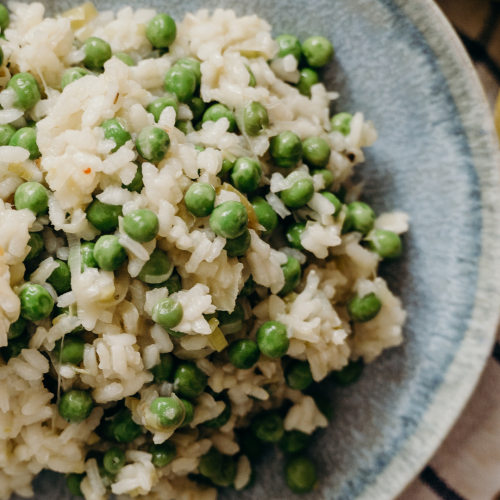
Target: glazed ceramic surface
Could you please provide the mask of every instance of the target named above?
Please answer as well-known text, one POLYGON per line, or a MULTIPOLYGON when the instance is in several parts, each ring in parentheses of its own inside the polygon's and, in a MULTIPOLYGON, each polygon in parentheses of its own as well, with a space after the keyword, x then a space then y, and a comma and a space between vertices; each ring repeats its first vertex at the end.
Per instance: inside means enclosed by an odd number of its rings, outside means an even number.
MULTIPOLYGON (((475 385, 493 341, 500 301, 500 232, 498 172, 499 159, 491 121, 477 77, 458 39, 432 0, 272 0, 143 0, 132 2, 133 6, 152 6, 181 20, 185 11, 221 7, 234 8, 238 14, 257 14, 272 23, 275 35, 288 31, 303 39, 312 34, 321 34, 331 39, 336 49, 336 58, 324 75, 329 89, 342 93, 333 110, 360 111, 378 127, 379 141, 366 151, 367 162, 358 172, 366 184, 364 198, 379 212, 399 209, 410 214, 411 230, 404 239, 406 249, 402 260, 384 266, 383 273, 393 290, 400 295, 408 313, 404 345, 388 351, 367 368, 359 384, 339 390, 327 382, 322 385, 335 404, 335 417, 329 428, 316 434, 311 452, 320 470, 321 486, 315 493, 301 498, 348 500, 388 500, 394 498, 426 463, 458 416, 475 385)), ((223 493, 220 498, 278 500, 294 497, 285 486, 282 457, 270 453, 257 469, 258 481, 253 489, 239 494, 223 493)), ((62 476, 48 472, 35 481, 36 500, 68 499, 62 476)), ((50 13, 59 12, 80 2, 76 1, 45 1, 50 13)), ((116 9, 127 4, 111 0, 93 1, 98 9, 116 9)))

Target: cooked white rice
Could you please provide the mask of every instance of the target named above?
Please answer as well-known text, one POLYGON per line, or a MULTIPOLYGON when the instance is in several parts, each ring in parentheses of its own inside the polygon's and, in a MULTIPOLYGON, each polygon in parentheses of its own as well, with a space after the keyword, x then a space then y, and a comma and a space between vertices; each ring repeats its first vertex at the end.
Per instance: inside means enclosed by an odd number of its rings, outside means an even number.
MULTIPOLYGON (((316 193, 307 206, 295 212, 308 221, 301 239, 304 253, 262 237, 257 223, 251 230, 251 245, 244 258, 227 258, 225 239, 212 233, 207 218, 197 224, 183 206, 183 194, 194 181, 210 182, 218 191, 216 205, 229 200, 240 201, 239 193, 226 189, 217 175, 224 159, 245 156, 260 159, 263 171, 262 185, 270 185, 268 201, 281 219, 291 214, 278 195, 294 178, 311 178, 308 167, 300 164, 291 178, 272 166, 268 152, 270 138, 289 129, 303 139, 314 135, 324 138, 333 150, 327 167, 335 177, 334 190, 348 185, 354 166, 364 161, 362 149, 376 141, 376 128, 359 113, 354 115, 349 136, 330 131, 329 105, 336 96, 321 84, 313 85, 311 99, 302 95, 291 84, 299 79, 295 58, 273 59, 278 51, 269 24, 255 15, 238 18, 232 10, 198 11, 177 24, 177 36, 168 53, 158 57, 145 36, 145 24, 156 14, 155 10, 124 8, 117 13, 96 11, 88 4, 77 21, 74 17, 45 18, 43 5, 10 2, 11 23, 0 43, 6 58, 0 70, 0 86, 4 89, 12 74, 28 71, 38 80, 44 99, 25 113, 13 108, 9 90, 0 92, 0 123, 23 127, 27 120, 36 120, 41 160, 31 161, 23 147, 0 146, 0 331, 0 347, 7 345, 8 328, 20 315, 19 287, 24 281, 29 232, 42 232, 46 254, 30 281, 43 285, 54 296, 59 307, 73 307, 78 314, 32 324, 30 347, 6 363, 0 357, 0 500, 14 493, 26 497, 33 495, 31 481, 43 468, 65 473, 87 473, 80 487, 87 500, 102 500, 112 492, 156 500, 215 500, 217 490, 193 482, 186 476, 196 473, 200 457, 214 446, 225 455, 238 456, 235 489, 243 489, 250 481, 251 465, 240 449, 234 432, 259 411, 279 407, 285 399, 293 403, 284 420, 285 429, 310 433, 328 424, 312 398, 286 386, 280 361, 262 356, 253 370, 237 370, 223 353, 214 355, 213 326, 202 316, 219 310, 233 311, 240 289, 251 274, 261 301, 252 307, 248 299, 239 299, 247 315, 242 329, 227 339, 254 338, 259 327, 270 319, 286 324, 290 341, 288 356, 309 362, 315 382, 361 358, 370 363, 387 348, 401 344, 405 313, 383 279, 376 276, 379 256, 362 245, 360 233, 341 234, 343 215, 335 218, 333 205, 318 193, 324 188, 322 177, 313 178, 316 193), (158 125, 144 107, 163 94, 163 76, 177 59, 190 56, 201 61, 203 101, 219 101, 237 112, 249 101, 258 101, 267 108, 271 126, 256 138, 229 133, 227 119, 211 122, 185 136, 175 125, 177 119, 192 119, 190 108, 181 104, 177 118, 172 107, 163 111, 158 125), (149 425, 146 409, 158 395, 169 395, 173 387, 154 384, 151 369, 167 351, 197 363, 215 394, 226 390, 233 411, 229 422, 219 429, 198 430, 197 426, 221 414, 225 405, 206 392, 197 398, 193 422, 186 428, 164 432, 149 425), (122 205, 124 215, 142 207, 156 212, 160 225, 158 238, 147 244, 136 243, 120 228, 117 233, 128 254, 128 263, 114 273, 96 269, 80 270, 79 260, 71 262, 72 249, 100 234, 86 219, 85 210, 94 197, 110 205, 122 205), (105 451, 109 446, 94 433, 106 409, 125 398, 144 434, 124 448, 128 462, 108 489, 103 485, 95 459, 84 460, 89 449, 105 451), (184 317, 177 330, 186 334, 182 339, 172 338, 150 319, 152 306, 169 293, 166 288, 151 289, 136 277, 156 247, 167 252, 182 280, 182 290, 173 295, 184 307, 184 317), (106 62, 104 73, 86 76, 59 90, 64 70, 83 61, 82 42, 94 35, 108 42, 114 52, 127 52, 137 64, 130 68, 115 57, 106 62), (153 125, 169 133, 171 144, 167 157, 157 165, 143 162, 144 190, 136 194, 120 187, 131 182, 136 172, 135 138, 143 127, 153 125), (78 425, 64 421, 42 379, 54 376, 62 392, 74 387, 90 390, 96 405, 90 417, 78 425), (92 342, 85 345, 84 361, 78 366, 62 365, 50 354, 56 342, 80 325, 96 334, 92 342), (41 182, 50 189, 49 214, 36 219, 31 211, 13 208, 13 193, 26 180, 41 182), (365 323, 350 324, 344 303, 355 292, 362 296, 374 292, 383 304, 377 318, 365 323), (104 139, 101 122, 119 116, 133 138, 113 154, 114 142, 104 139), (303 265, 303 278, 295 293, 279 298, 284 282, 282 267, 290 255, 303 265), (55 259, 70 260, 72 290, 60 296, 46 281, 57 265, 55 259), (147 443, 161 443, 168 439, 177 446, 177 458, 164 468, 154 469, 147 443), (258 85, 250 87, 246 64, 251 68, 258 85), (194 145, 206 148, 197 155, 194 145)), ((408 217, 403 213, 381 214, 375 227, 400 234, 408 230, 408 217)))

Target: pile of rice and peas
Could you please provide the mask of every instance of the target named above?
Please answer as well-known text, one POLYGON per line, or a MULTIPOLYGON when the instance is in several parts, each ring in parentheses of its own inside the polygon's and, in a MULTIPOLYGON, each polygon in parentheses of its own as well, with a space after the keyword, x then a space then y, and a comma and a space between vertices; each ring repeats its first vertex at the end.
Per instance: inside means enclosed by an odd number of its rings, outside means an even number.
POLYGON ((0 198, 0 499, 33 495, 31 480, 44 468, 64 473, 72 493, 90 500, 103 500, 111 493, 163 500, 215 500, 217 487, 249 488, 254 478, 252 465, 272 442, 286 455, 285 481, 297 494, 317 488, 316 468, 305 450, 313 432, 327 426, 332 410, 316 384, 330 374, 344 386, 358 379, 364 363, 373 361, 384 349, 401 344, 405 312, 376 270, 380 261, 401 255, 401 234, 408 230, 408 217, 402 213, 375 214, 369 206, 356 200, 361 190, 350 181, 354 166, 364 161, 362 149, 377 140, 374 127, 361 113, 329 115, 330 102, 338 96, 320 84, 317 69, 329 63, 335 53, 329 41, 316 35, 301 43, 291 34, 272 39, 269 24, 255 15, 238 18, 232 10, 201 10, 176 24, 168 15, 145 9, 98 13, 90 2, 54 18, 45 18, 42 4, 9 3, 10 12, 0 4, 0 198))

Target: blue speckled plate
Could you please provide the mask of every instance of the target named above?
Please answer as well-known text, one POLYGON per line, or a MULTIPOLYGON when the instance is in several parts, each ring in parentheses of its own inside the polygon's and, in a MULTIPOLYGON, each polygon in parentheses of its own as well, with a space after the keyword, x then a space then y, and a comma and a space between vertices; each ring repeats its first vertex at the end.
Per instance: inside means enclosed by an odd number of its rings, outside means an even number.
MULTIPOLYGON (((381 139, 367 152, 367 163, 360 173, 366 181, 365 197, 378 211, 399 209, 410 213, 411 231, 405 238, 406 253, 400 262, 386 266, 383 272, 392 287, 402 298, 408 313, 404 346, 388 351, 367 369, 361 381, 353 387, 335 390, 328 382, 323 386, 335 402, 336 415, 329 429, 316 435, 312 453, 319 467, 322 487, 309 497, 342 500, 388 500, 394 498, 427 462, 454 422, 474 388, 493 341, 500 302, 500 196, 498 166, 500 162, 493 126, 477 76, 456 35, 432 0, 187 0, 168 2, 168 11, 179 20, 184 12, 199 8, 232 7, 240 14, 256 13, 273 24, 275 35, 289 31, 303 39, 310 34, 322 34, 333 40, 337 57, 325 75, 329 88, 342 92, 336 110, 361 111, 376 124, 381 139)), ((253 489, 237 495, 239 500, 294 498, 284 485, 281 459, 271 454, 258 469, 258 483, 253 489)), ((36 480, 37 500, 67 498, 60 476, 49 474, 36 480)), ((165 10, 166 3, 160 0, 133 1, 134 7, 143 4, 165 10)), ((128 2, 94 1, 98 8, 116 8, 128 2)), ((80 2, 46 1, 58 11, 80 2)))

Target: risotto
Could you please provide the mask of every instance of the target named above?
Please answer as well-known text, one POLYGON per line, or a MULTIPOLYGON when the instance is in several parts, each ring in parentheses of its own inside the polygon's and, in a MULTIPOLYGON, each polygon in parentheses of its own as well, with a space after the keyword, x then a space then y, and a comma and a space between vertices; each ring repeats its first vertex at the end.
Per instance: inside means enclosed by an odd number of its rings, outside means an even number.
POLYGON ((293 493, 309 492, 318 486, 314 463, 306 452, 312 433, 327 426, 332 410, 318 383, 330 375, 340 386, 355 382, 364 368, 387 348, 401 344, 405 311, 377 272, 380 260, 397 258, 402 250, 400 235, 409 229, 405 213, 375 214, 369 205, 357 200, 361 189, 350 180, 354 167, 364 161, 363 149, 377 140, 375 126, 360 113, 338 112, 330 117, 330 104, 339 96, 321 84, 318 72, 335 57, 331 42, 316 34, 301 43, 291 33, 272 38, 270 25, 256 15, 239 17, 231 10, 189 12, 181 22, 149 9, 98 12, 90 2, 54 18, 45 17, 42 4, 11 3, 8 10, 0 4, 0 377, 0 499, 33 495, 31 480, 44 468, 66 474, 69 491, 88 500, 105 500, 111 493, 155 500, 215 500, 218 487, 251 488, 254 479, 253 466, 269 446, 286 455, 285 479, 293 493))

